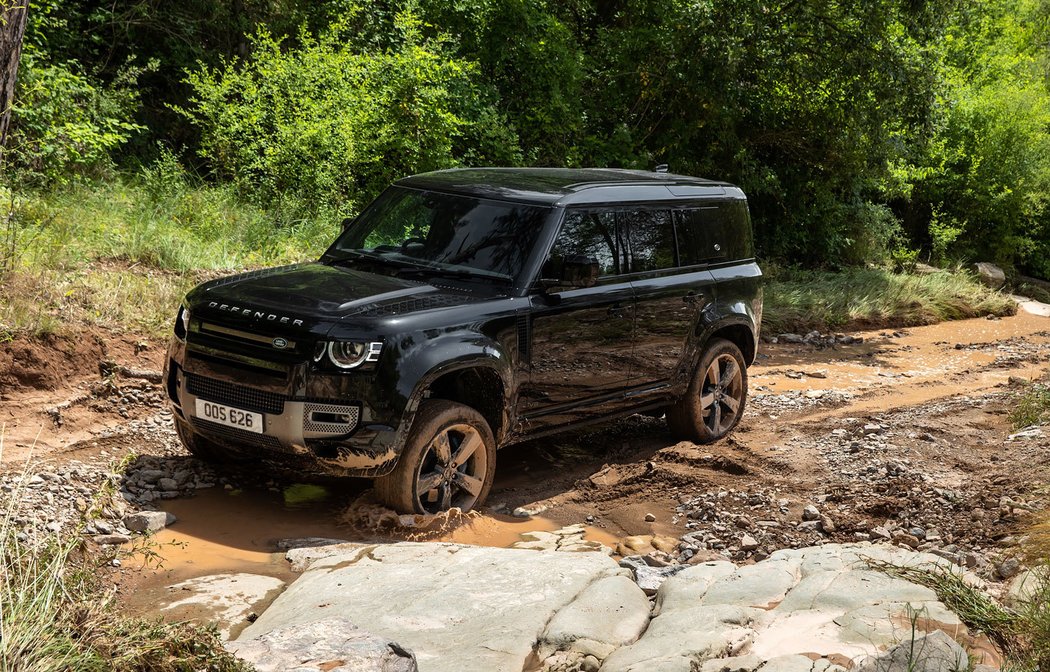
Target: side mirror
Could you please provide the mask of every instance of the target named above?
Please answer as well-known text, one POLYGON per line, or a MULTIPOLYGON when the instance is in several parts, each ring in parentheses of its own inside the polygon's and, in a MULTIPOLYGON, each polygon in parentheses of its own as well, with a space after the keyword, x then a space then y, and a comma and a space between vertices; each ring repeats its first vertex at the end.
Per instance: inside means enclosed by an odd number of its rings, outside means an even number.
POLYGON ((345 231, 354 223, 354 218, 350 217, 345 217, 341 222, 341 230, 345 231))
POLYGON ((562 283, 571 287, 584 288, 592 287, 596 284, 600 271, 598 262, 595 258, 582 255, 566 256, 562 263, 560 278, 562 283))

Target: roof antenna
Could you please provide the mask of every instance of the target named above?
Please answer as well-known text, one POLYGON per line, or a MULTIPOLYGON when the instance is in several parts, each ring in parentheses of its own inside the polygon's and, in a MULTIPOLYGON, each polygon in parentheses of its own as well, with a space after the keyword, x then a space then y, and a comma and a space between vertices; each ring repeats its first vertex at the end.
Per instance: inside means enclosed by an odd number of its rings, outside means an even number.
POLYGON ((664 163, 663 164, 659 164, 654 168, 654 172, 659 173, 667 173, 669 168, 668 164, 664 163))

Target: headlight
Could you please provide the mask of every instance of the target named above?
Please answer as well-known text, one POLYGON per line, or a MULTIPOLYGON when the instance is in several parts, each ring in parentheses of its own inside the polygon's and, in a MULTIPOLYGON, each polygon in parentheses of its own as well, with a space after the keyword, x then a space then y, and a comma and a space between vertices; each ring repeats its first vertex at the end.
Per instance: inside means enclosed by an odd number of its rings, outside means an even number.
POLYGON ((189 331, 190 317, 190 310, 184 306, 180 306, 179 312, 178 312, 174 329, 174 332, 177 338, 181 340, 185 340, 189 331))
POLYGON ((320 361, 326 352, 330 362, 338 368, 346 370, 356 368, 367 362, 374 362, 378 360, 382 346, 381 342, 336 341, 325 344, 320 342, 315 350, 315 361, 320 361))

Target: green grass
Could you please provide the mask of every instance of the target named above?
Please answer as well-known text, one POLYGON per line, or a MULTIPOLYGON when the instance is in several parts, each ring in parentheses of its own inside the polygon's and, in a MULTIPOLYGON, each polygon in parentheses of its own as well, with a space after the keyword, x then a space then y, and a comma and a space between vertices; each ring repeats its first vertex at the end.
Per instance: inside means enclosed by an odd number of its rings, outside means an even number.
POLYGON ((85 324, 123 331, 159 335, 166 332, 184 293, 201 280, 240 270, 318 257, 339 230, 334 222, 279 217, 240 202, 229 188, 193 185, 179 172, 161 178, 147 170, 140 176, 108 181, 76 183, 48 193, 0 194, 0 201, 11 215, 0 221, 0 342, 17 334, 40 335, 74 330, 85 324))
MULTIPOLYGON (((22 496, 30 467, 27 462, 18 485, 3 496, 6 502, 0 523, 0 672, 139 672, 185 672, 196 669, 217 672, 247 672, 252 668, 226 652, 215 628, 125 616, 103 583, 104 571, 99 565, 109 559, 91 555, 84 550, 79 534, 20 540, 15 519, 18 498, 22 496)), ((103 499, 113 494, 111 487, 100 492, 88 512, 96 510, 103 499)), ((0 454, 3 449, 3 435, 0 431, 0 454)))
POLYGON ((1050 422, 1050 385, 1046 384, 1032 383, 1025 386, 1021 392, 1015 396, 1013 407, 1009 416, 1014 427, 1019 429, 1033 425, 1050 422))
POLYGON ((867 558, 866 563, 875 570, 930 588, 947 608, 956 614, 973 631, 985 634, 1006 657, 1002 669, 1014 672, 1033 672, 1047 669, 1050 661, 1050 574, 1035 575, 1027 589, 1027 598, 1009 608, 993 599, 986 593, 966 580, 963 575, 938 565, 900 566, 867 558))
POLYGON ((787 332, 803 332, 814 329, 823 331, 832 330, 915 326, 992 314, 1000 316, 1016 313, 1016 306, 1008 296, 981 285, 972 275, 961 271, 916 275, 896 273, 882 269, 858 268, 835 272, 771 269, 764 296, 763 332, 772 335, 787 332))
MULTIPOLYGON (((270 213, 243 203, 229 187, 194 184, 177 166, 161 162, 135 175, 104 181, 78 182, 47 193, 0 194, 12 216, 0 220, 0 340, 13 335, 73 332, 83 324, 154 335, 166 333, 182 295, 197 282, 222 273, 318 257, 338 232, 337 223, 315 219, 298 220, 286 213, 270 213)), ((988 289, 964 272, 909 275, 878 269, 850 269, 839 272, 805 271, 768 266, 769 279, 765 289, 764 333, 795 331, 914 326, 943 320, 1014 312, 1014 304, 1008 297, 988 289)))

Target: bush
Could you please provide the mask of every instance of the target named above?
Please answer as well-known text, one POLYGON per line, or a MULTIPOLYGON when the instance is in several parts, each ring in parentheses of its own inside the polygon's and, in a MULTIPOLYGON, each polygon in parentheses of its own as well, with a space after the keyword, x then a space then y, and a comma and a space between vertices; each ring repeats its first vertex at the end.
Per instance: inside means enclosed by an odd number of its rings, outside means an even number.
POLYGON ((268 208, 314 216, 323 213, 333 219, 353 213, 392 180, 407 174, 449 167, 465 162, 512 163, 517 155, 516 140, 491 101, 492 92, 480 83, 475 64, 447 56, 443 39, 424 40, 412 15, 399 16, 395 42, 388 50, 370 50, 345 40, 341 25, 334 25, 317 37, 301 33, 299 46, 285 50, 275 37, 262 32, 252 40, 252 56, 247 61, 231 60, 216 70, 202 69, 188 76, 195 94, 186 113, 203 134, 200 152, 220 178, 231 180, 243 195, 268 208))
POLYGON ((27 45, 21 61, 7 156, 17 170, 19 184, 53 185, 79 176, 104 174, 113 167, 112 152, 145 128, 133 121, 139 102, 135 84, 143 69, 127 67, 112 85, 105 86, 83 73, 75 63, 49 61, 45 54, 27 45))

